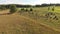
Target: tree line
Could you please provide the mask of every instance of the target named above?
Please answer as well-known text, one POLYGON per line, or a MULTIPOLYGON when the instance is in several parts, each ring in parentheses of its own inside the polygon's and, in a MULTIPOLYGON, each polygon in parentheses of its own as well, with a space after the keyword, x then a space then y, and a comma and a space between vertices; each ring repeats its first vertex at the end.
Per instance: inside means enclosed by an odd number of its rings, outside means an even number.
MULTIPOLYGON (((34 5, 24 5, 14 4, 11 4, 7 5, 0 5, 0 10, 10 9, 10 12, 13 13, 16 11, 16 8, 27 8, 31 7, 29 8, 34 7, 43 7, 52 6, 56 5, 54 6, 60 6, 60 4, 46 4, 36 5, 32 6, 34 5)), ((32 10, 32 9, 31 8, 31 10, 32 10)), ((54 9, 53 8, 53 10, 54 10, 54 9)), ((27 11, 27 10, 26 9, 26 11, 27 11)))
POLYGON ((24 8, 35 7, 44 7, 56 5, 54 6, 60 6, 60 4, 47 4, 35 5, 27 5, 15 4, 9 4, 7 5, 0 5, 0 9, 7 9, 11 6, 9 5, 14 5, 18 8, 23 8, 26 7, 24 8))

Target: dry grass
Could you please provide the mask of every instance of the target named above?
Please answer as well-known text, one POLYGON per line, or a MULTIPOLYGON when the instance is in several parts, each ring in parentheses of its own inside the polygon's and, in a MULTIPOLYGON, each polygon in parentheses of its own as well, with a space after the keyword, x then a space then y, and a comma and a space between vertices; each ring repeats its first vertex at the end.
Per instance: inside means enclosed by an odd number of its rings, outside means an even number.
POLYGON ((0 15, 0 34, 60 34, 60 32, 53 30, 41 24, 40 24, 33 20, 29 18, 23 16, 17 15, 0 15))
MULTIPOLYGON (((28 17, 29 14, 27 12, 26 15, 24 13, 23 16, 16 13, 13 14, 9 15, 0 15, 0 34, 60 34, 60 31, 56 29, 42 23, 42 22, 46 22, 47 21, 43 21, 43 17, 41 21, 41 18, 39 21, 39 17, 37 21, 31 18, 32 16, 32 15, 28 17)), ((0 12, 0 14, 4 14, 9 13, 9 10, 2 10, 4 11, 0 12)), ((40 8, 34 8, 37 9, 40 11, 37 12, 41 11, 40 10, 43 11, 40 9, 41 10, 38 9, 40 8)), ((40 12, 41 15, 45 12, 40 12)), ((44 9, 44 8, 43 7, 43 9, 44 9)), ((46 10, 45 9, 45 11, 46 11, 46 10)), ((33 16, 33 18, 34 18, 34 17, 33 16)))

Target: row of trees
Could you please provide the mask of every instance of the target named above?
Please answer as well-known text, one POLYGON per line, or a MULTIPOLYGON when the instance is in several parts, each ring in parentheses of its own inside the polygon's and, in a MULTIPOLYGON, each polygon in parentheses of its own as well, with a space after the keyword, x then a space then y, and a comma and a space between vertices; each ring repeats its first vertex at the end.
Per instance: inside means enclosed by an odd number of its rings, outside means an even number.
MULTIPOLYGON (((54 6, 60 6, 60 4, 47 4, 35 5, 22 5, 16 4, 12 4, 13 5, 14 5, 19 8, 23 8, 23 7, 27 8, 32 7, 44 7, 56 5, 54 6)), ((5 7, 3 8, 9 8, 11 4, 10 4, 8 5, 0 5, 0 9, 1 8, 5 7)))
MULTIPOLYGON (((19 5, 13 4, 11 5, 0 5, 0 10, 10 9, 10 13, 12 13, 16 12, 16 8, 19 7, 19 8, 22 7, 27 7, 25 8, 30 7, 42 7, 43 5, 43 7, 45 6, 49 6, 53 5, 52 6, 57 4, 47 4, 37 5, 33 6, 29 5, 19 5)), ((54 7, 52 9, 54 12, 54 7)), ((29 10, 32 11, 32 9, 29 10)), ((49 8, 48 9, 49 11, 49 8)), ((21 8, 21 10, 22 10, 22 9, 21 8)), ((26 10, 27 12, 27 9, 26 10)))

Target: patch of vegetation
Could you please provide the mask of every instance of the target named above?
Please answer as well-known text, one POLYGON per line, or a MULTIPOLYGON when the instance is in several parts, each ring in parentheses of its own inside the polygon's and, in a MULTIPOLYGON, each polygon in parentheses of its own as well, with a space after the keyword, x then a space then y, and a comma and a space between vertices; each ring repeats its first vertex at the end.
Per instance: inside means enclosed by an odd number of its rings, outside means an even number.
POLYGON ((0 10, 5 10, 6 9, 5 5, 0 5, 0 10))
POLYGON ((21 11, 24 11, 24 8, 21 8, 21 11))
POLYGON ((25 9, 26 13, 28 10, 29 9, 25 9))
POLYGON ((56 19, 54 20, 58 20, 58 17, 54 14, 56 13, 48 12, 49 13, 45 14, 46 18, 49 18, 53 20, 56 19))
MULTIPOLYGON (((27 12, 22 12, 22 14, 20 15, 27 17, 32 18, 30 19, 35 19, 36 21, 41 22, 44 24, 51 26, 51 27, 59 29, 60 23, 60 15, 58 11, 57 12, 58 9, 56 8, 60 8, 56 6, 54 9, 54 11, 52 10, 53 8, 52 9, 53 6, 48 7, 50 8, 46 7, 36 7, 32 8, 34 10, 32 11, 29 10, 30 8, 27 8, 28 10, 27 12), (47 14, 49 16, 44 16, 47 14), (30 12, 29 13, 29 11, 30 11, 30 12), (59 25, 58 26, 58 24, 59 24, 59 25)), ((60 10, 59 9, 59 11, 60 11, 60 10)))
POLYGON ((10 12, 11 14, 16 12, 17 10, 15 5, 10 5, 10 12))
POLYGON ((30 7, 30 11, 33 11, 32 7, 31 9, 30 7))

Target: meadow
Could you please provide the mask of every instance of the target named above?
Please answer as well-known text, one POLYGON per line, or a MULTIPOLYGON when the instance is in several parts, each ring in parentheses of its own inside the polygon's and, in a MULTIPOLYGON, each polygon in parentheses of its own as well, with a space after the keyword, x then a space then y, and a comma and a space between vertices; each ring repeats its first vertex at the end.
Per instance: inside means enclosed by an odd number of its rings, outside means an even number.
MULTIPOLYGON (((60 34, 60 11, 59 13, 60 9, 60 6, 55 6, 55 10, 53 12, 52 9, 53 6, 51 6, 49 11, 48 12, 48 7, 30 7, 34 10, 30 11, 30 8, 24 8, 24 10, 20 10, 23 8, 17 8, 17 11, 15 13, 11 14, 8 15, 8 14, 5 13, 9 13, 10 10, 9 9, 7 10, 1 10, 0 13, 0 34, 60 34), (49 18, 46 18, 45 14, 46 15, 48 13, 51 12, 55 14, 58 18, 58 20, 49 18), (26 11, 26 9, 27 9, 27 10, 26 11)), ((52 17, 53 17, 53 16, 52 15, 52 17)))
MULTIPOLYGON (((32 8, 33 10, 32 13, 29 13, 29 12, 24 12, 21 15, 28 17, 37 21, 39 24, 43 24, 49 27, 51 27, 53 29, 57 30, 57 31, 60 31, 60 6, 55 6, 55 10, 54 11, 52 11, 53 6, 50 6, 50 10, 48 11, 48 7, 39 7, 39 8, 37 7, 37 8, 32 8), (46 13, 51 12, 54 13, 58 17, 58 20, 55 20, 55 19, 45 18, 45 15, 46 13), (32 13, 33 13, 33 14, 32 13)), ((30 8, 27 8, 28 10, 29 11, 30 8)))

